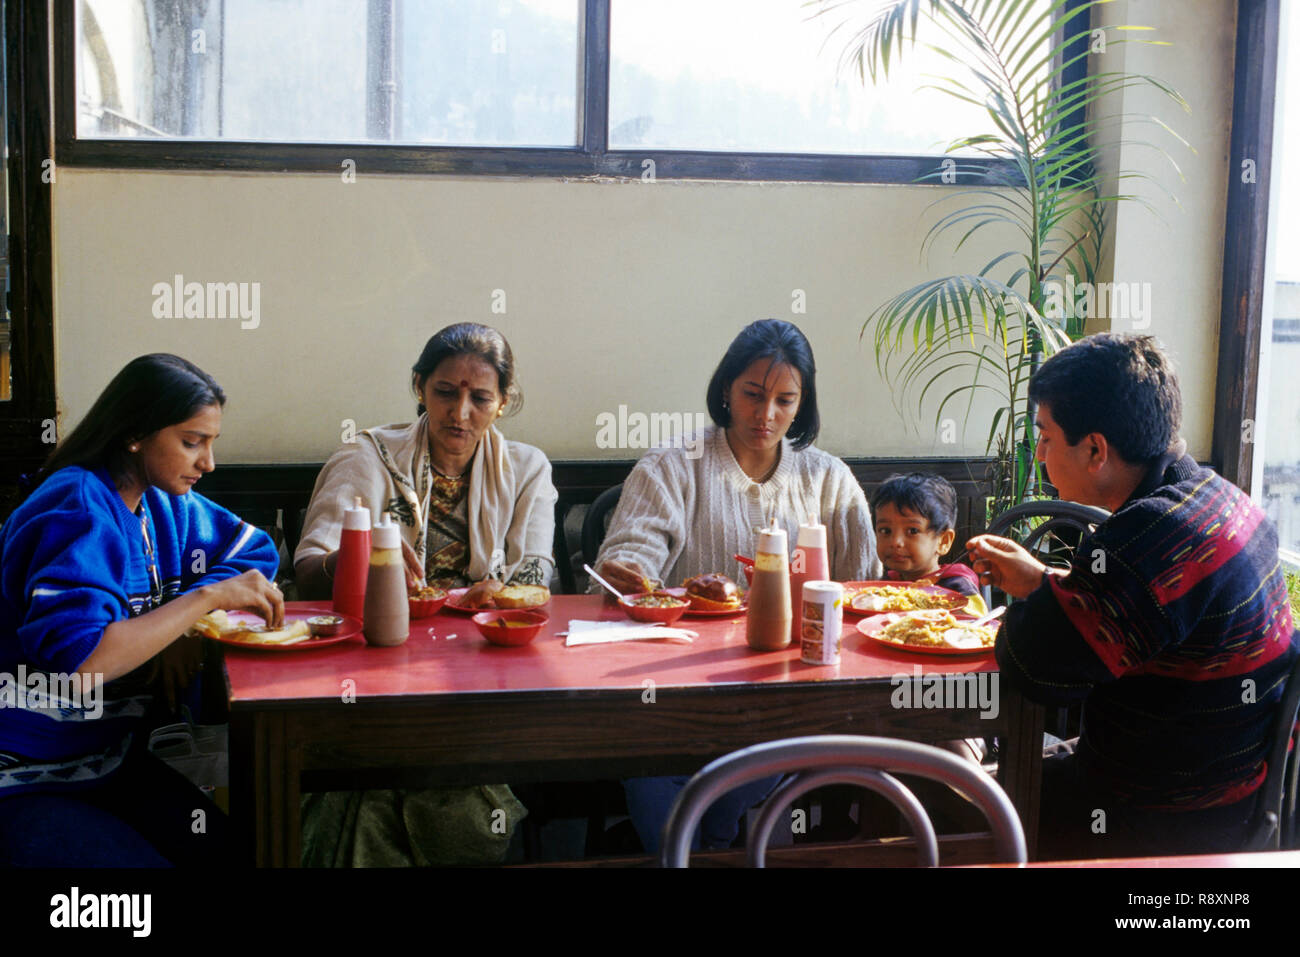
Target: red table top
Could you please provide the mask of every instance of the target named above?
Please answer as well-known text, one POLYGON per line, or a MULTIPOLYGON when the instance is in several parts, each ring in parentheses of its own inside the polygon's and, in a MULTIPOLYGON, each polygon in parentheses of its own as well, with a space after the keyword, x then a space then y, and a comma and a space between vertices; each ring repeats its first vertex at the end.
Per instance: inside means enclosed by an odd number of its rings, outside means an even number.
MULTIPOLYGON (((873 643, 855 631, 856 618, 847 616, 839 666, 818 666, 801 663, 797 646, 774 652, 754 652, 745 643, 745 618, 684 618, 676 625, 699 633, 692 645, 642 640, 568 648, 556 632, 567 630, 570 619, 623 620, 624 614, 598 596, 555 595, 546 610, 551 619, 532 643, 515 649, 488 644, 467 615, 445 610, 433 617, 412 622, 409 640, 394 648, 368 647, 360 637, 310 652, 270 652, 224 647, 232 707, 317 699, 339 701, 342 680, 353 679, 356 693, 367 697, 642 688, 648 678, 659 688, 881 679, 922 674, 997 671, 993 656, 941 657, 894 650, 873 643)), ((329 603, 289 602, 288 611, 329 611, 329 603)))

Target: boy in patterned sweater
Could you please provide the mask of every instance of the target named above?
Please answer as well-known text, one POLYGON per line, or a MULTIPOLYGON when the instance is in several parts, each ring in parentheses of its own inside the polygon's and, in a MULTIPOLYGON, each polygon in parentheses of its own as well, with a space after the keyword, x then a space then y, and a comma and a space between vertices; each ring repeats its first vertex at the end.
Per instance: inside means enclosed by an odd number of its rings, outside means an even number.
POLYGON ((978 535, 968 545, 979 578, 1020 600, 1009 608, 997 642, 997 660, 1006 679, 1033 700, 1052 705, 1083 703, 1081 735, 1044 756, 1040 858, 1238 851, 1247 836, 1264 776, 1271 725, 1298 650, 1274 529, 1246 494, 1190 457, 1178 436, 1182 400, 1171 364, 1152 337, 1103 334, 1086 338, 1049 358, 1030 382, 1030 398, 1037 403, 1038 455, 1061 498, 1105 507, 1114 513, 1083 540, 1068 571, 1048 570, 1011 540, 978 535))

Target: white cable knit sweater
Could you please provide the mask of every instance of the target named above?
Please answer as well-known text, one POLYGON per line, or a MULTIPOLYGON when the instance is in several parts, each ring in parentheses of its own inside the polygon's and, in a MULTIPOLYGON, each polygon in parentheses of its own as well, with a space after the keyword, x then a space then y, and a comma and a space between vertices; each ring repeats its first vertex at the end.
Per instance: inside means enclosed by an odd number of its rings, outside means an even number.
POLYGON ((686 447, 653 449, 642 457, 625 483, 595 567, 610 559, 638 566, 646 575, 673 586, 698 573, 721 572, 743 583, 743 572, 734 554, 754 555, 755 530, 768 524, 774 515, 787 533, 788 547, 793 550, 799 525, 817 520, 826 525, 831 578, 840 581, 879 579, 883 570, 876 553, 873 525, 863 491, 844 462, 811 446, 796 452, 785 439, 776 471, 765 483, 756 483, 740 469, 722 430, 712 425, 701 434, 701 455, 692 461, 686 447))

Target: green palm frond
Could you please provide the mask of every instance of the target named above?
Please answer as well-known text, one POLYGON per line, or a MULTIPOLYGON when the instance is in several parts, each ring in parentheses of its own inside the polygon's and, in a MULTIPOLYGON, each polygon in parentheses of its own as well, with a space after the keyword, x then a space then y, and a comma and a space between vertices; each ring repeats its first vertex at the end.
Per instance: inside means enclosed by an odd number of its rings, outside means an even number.
MULTIPOLYGON (((919 179, 920 183, 950 183, 952 172, 981 185, 948 191, 928 208, 935 215, 920 244, 923 260, 935 256, 941 238, 952 254, 984 236, 1019 237, 1017 246, 993 249, 980 272, 926 280, 884 301, 863 322, 862 337, 871 340, 880 374, 892 385, 899 412, 920 413, 927 402, 936 408, 936 425, 953 403, 965 399, 968 421, 978 395, 996 396, 985 447, 1007 457, 997 495, 1003 506, 1019 501, 1041 477, 1033 458, 1032 412, 1026 399, 1028 379, 1043 359, 1082 334, 1086 320, 1071 303, 1063 316, 1047 316, 1045 306, 1066 290, 1097 282, 1109 208, 1123 201, 1151 206, 1138 189, 1169 190, 1149 173, 1114 167, 1109 157, 1134 147, 1155 150, 1181 179, 1180 167, 1160 143, 1131 136, 1140 127, 1154 128, 1161 140, 1191 149, 1159 116, 1116 110, 1131 90, 1155 91, 1186 112, 1189 105, 1171 86, 1149 75, 1099 69, 1091 74, 1091 9, 1112 0, 900 0, 882 5, 862 26, 851 22, 862 0, 808 0, 813 16, 843 15, 830 34, 843 42, 839 68, 855 70, 863 82, 881 83, 919 49, 934 52, 947 66, 942 73, 926 75, 923 87, 982 110, 990 123, 988 131, 952 137, 946 152, 975 152, 980 161, 953 156, 919 179)), ((1111 26, 1103 34, 1107 45, 1162 43, 1141 26, 1111 26)))

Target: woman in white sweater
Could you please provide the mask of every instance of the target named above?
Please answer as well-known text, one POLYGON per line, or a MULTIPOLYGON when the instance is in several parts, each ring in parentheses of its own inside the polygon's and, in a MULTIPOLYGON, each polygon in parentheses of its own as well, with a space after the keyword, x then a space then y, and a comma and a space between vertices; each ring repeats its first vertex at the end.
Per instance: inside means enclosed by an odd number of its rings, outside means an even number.
MULTIPOLYGON (((678 447, 652 450, 640 460, 625 483, 596 563, 600 575, 623 591, 641 591, 645 578, 676 585, 689 577, 717 571, 739 576, 734 554, 752 554, 756 531, 776 520, 793 544, 800 524, 818 521, 826 525, 831 577, 840 581, 877 579, 882 574, 867 500, 845 462, 812 446, 820 427, 812 349, 802 332, 789 322, 767 318, 750 324, 734 339, 709 382, 706 403, 715 425, 678 447)), ((655 853, 669 806, 687 778, 652 778, 624 782, 633 821, 648 852, 655 853)), ((709 846, 728 846, 736 835, 738 818, 776 783, 774 778, 733 792, 715 804, 702 821, 703 843, 709 846)))
POLYGON ((826 524, 831 578, 841 581, 876 579, 881 573, 869 508, 861 488, 843 461, 812 446, 820 426, 816 400, 815 367, 809 342, 793 323, 770 319, 749 324, 732 343, 709 383, 706 403, 715 424, 679 447, 655 449, 644 455, 626 481, 597 560, 599 574, 624 591, 639 590, 644 577, 676 586, 689 577, 714 571, 739 576, 735 553, 752 554, 756 530, 776 519, 793 545, 800 524, 818 521, 826 524))

